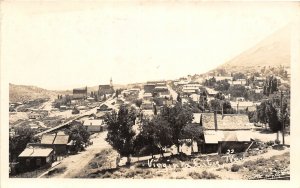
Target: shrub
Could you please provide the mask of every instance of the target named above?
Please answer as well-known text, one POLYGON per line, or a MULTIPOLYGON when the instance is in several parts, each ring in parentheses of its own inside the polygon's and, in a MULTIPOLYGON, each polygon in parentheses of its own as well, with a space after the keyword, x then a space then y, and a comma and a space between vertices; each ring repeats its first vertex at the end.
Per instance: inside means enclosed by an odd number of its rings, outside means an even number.
POLYGON ((205 171, 204 170, 201 174, 197 172, 190 172, 188 175, 194 179, 215 179, 219 178, 219 176, 209 172, 205 171))
POLYGON ((235 172, 239 171, 240 167, 239 165, 233 164, 231 168, 232 173, 233 172, 235 172))
POLYGON ((278 139, 276 139, 275 142, 278 146, 280 144, 280 140, 278 139))
POLYGON ((219 176, 215 174, 209 172, 203 171, 201 175, 201 178, 204 179, 215 179, 219 178, 219 176))
POLYGON ((102 166, 102 165, 98 163, 97 165, 97 162, 92 162, 90 163, 89 164, 90 168, 92 169, 96 169, 102 166))
POLYGON ((134 178, 135 174, 136 175, 135 171, 131 170, 129 171, 125 174, 126 179, 127 178, 134 178))
POLYGON ((271 140, 271 141, 266 142, 266 143, 268 146, 272 146, 276 143, 275 142, 271 140))
POLYGON ((112 174, 109 172, 104 172, 106 173, 102 175, 102 178, 111 178, 112 174))
POLYGON ((194 172, 190 172, 188 175, 194 179, 202 179, 202 177, 200 173, 194 172))

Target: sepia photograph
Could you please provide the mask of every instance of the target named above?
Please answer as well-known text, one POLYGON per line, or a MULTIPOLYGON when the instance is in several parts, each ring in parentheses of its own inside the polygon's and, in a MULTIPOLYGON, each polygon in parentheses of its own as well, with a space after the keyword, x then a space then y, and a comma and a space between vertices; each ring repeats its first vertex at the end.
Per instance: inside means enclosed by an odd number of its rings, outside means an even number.
POLYGON ((96 182, 126 180, 165 180, 176 182, 180 179, 199 183, 203 180, 260 180, 255 182, 278 180, 291 183, 292 170, 291 161, 296 143, 292 138, 297 117, 292 117, 294 110, 297 83, 292 83, 299 62, 299 20, 300 2, 262 2, 142 1, 33 1, 1 1, 1 179, 5 176, 10 183, 19 180, 37 182, 42 179, 48 182, 67 179, 76 180, 98 179, 96 182))

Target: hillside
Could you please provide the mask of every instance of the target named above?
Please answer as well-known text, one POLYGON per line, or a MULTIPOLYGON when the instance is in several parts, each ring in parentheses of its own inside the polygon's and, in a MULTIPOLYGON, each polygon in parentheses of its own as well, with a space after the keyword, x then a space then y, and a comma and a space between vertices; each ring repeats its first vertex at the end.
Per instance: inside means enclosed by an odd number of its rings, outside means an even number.
POLYGON ((273 66, 273 67, 281 65, 286 66, 290 66, 290 38, 291 26, 287 26, 282 28, 263 40, 253 47, 247 50, 242 53, 219 67, 217 68, 223 68, 227 70, 235 71, 239 71, 255 69, 257 70, 257 67, 269 66, 273 66))
POLYGON ((62 94, 61 95, 70 93, 72 92, 66 91, 53 91, 40 88, 35 86, 31 86, 19 85, 9 84, 9 101, 12 102, 18 102, 32 100, 40 98, 53 98, 57 97, 58 94, 62 94))

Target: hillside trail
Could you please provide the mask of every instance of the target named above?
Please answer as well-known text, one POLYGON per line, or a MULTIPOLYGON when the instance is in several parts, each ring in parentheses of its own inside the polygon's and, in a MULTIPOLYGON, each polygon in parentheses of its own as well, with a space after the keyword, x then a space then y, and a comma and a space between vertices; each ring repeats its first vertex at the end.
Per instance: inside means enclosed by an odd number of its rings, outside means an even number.
POLYGON ((93 145, 88 146, 85 151, 83 151, 75 155, 72 155, 68 157, 63 159, 60 164, 55 167, 54 169, 61 168, 66 168, 66 170, 62 173, 55 174, 54 176, 51 176, 51 178, 72 178, 76 177, 85 166, 94 158, 96 154, 102 151, 102 150, 111 148, 111 147, 105 140, 107 133, 108 132, 102 132, 98 134, 93 138, 91 140, 93 143, 93 145))

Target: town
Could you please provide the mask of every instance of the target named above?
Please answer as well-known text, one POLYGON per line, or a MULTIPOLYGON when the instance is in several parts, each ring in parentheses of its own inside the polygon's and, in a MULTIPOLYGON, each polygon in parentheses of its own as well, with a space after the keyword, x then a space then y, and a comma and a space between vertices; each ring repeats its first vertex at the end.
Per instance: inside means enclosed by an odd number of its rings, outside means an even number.
POLYGON ((215 69, 204 74, 189 75, 173 80, 160 80, 115 87, 112 77, 108 84, 91 87, 74 88, 73 91, 55 94, 51 97, 31 99, 22 98, 17 101, 10 101, 9 108, 9 146, 10 178, 54 178, 59 177, 76 178, 162 178, 183 179, 187 178, 198 179, 289 179, 290 169, 289 157, 290 137, 290 66, 261 66, 252 70, 236 71, 223 68, 215 69), (164 164, 173 168, 159 168, 164 164), (196 160, 203 165, 193 165, 196 160), (215 165, 206 165, 206 161, 209 161, 215 165))

